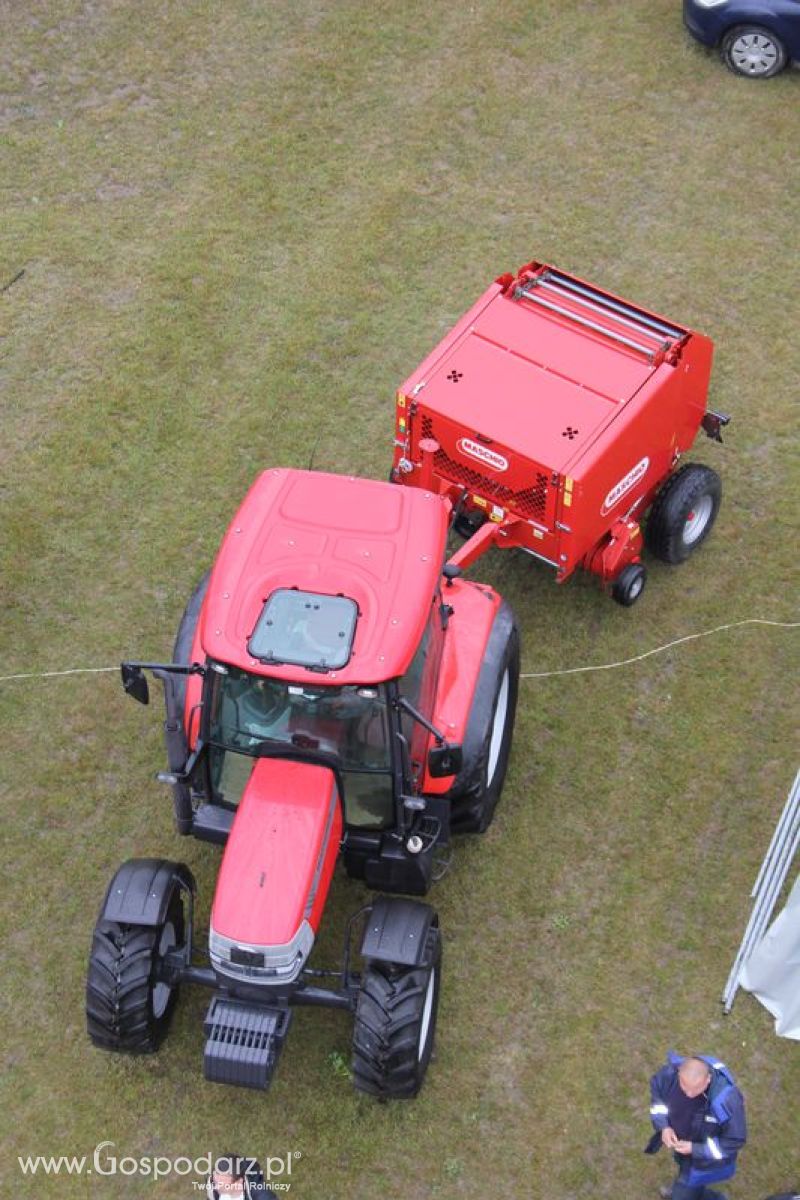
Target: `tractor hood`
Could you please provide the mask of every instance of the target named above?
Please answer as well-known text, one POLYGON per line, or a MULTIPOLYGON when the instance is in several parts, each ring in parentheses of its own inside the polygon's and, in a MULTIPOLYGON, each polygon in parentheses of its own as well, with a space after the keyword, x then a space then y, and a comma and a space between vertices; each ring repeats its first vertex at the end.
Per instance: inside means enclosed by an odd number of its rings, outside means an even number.
POLYGON ((342 830, 341 804, 334 776, 327 767, 278 759, 257 759, 231 828, 219 873, 211 916, 209 942, 212 965, 222 974, 245 980, 272 982, 294 982, 311 950, 337 856, 342 830))

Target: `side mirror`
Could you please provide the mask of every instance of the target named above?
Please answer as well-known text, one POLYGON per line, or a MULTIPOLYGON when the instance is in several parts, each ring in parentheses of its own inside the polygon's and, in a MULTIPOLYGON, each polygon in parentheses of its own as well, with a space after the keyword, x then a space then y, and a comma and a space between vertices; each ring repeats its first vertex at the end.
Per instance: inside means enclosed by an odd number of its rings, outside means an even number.
POLYGON ((428 772, 432 778, 440 778, 455 775, 461 770, 463 762, 463 750, 461 744, 450 744, 446 743, 431 749, 428 754, 428 772))
POLYGON ((129 663, 121 663, 121 675, 124 691, 139 702, 145 705, 149 704, 149 689, 147 680, 141 668, 129 663))

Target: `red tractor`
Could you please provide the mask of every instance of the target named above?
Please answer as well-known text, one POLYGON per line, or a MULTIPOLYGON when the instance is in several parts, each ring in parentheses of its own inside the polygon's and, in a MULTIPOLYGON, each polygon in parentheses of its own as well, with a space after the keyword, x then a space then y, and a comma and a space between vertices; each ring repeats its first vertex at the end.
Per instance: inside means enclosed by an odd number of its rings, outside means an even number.
POLYGON ((353 1012, 352 1075, 356 1088, 380 1097, 413 1097, 422 1084, 433 1046, 440 978, 441 938, 436 912, 424 902, 381 894, 350 920, 338 972, 308 966, 338 855, 349 875, 384 893, 426 894, 453 832, 483 832, 491 821, 506 774, 517 698, 520 641, 512 612, 492 588, 460 578, 460 568, 445 562, 451 504, 438 494, 374 481, 292 470, 268 470, 256 480, 225 536, 216 563, 189 601, 179 629, 172 663, 123 663, 123 687, 137 700, 148 703, 147 670, 164 684, 168 770, 159 777, 171 786, 177 831, 224 847, 210 919, 207 965, 197 964, 193 938, 195 883, 188 866, 156 858, 126 861, 110 883, 95 929, 87 979, 87 1028, 95 1046, 134 1053, 156 1050, 167 1029, 181 983, 203 984, 214 992, 205 1020, 204 1072, 208 1080, 264 1089, 272 1075, 296 1005, 329 1005, 353 1012), (351 966, 357 937, 363 969, 351 966))
POLYGON ((708 536, 720 506, 721 482, 713 469, 696 463, 677 465, 701 428, 716 441, 730 418, 705 409, 713 349, 711 340, 542 263, 533 262, 496 280, 400 388, 397 397, 393 480, 447 496, 453 505, 455 529, 469 540, 450 561, 465 568, 492 545, 520 548, 554 568, 561 583, 579 566, 599 576, 618 602, 629 607, 640 597, 647 576, 641 557, 644 543, 655 556, 673 565, 684 561, 708 536), (644 534, 641 521, 650 510, 644 534))

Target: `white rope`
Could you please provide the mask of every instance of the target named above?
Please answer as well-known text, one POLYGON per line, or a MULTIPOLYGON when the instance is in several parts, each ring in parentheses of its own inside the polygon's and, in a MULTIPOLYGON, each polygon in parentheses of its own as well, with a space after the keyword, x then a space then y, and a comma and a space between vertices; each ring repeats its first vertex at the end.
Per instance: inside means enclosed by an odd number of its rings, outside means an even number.
POLYGON ((4 676, 0 676, 0 683, 19 680, 52 678, 62 676, 90 673, 106 673, 119 671, 119 665, 112 667, 84 668, 77 668, 65 670, 36 673, 16 674, 4 676))
POLYGON ((527 672, 520 675, 520 679, 542 678, 588 672, 610 670, 634 664, 678 645, 710 636, 717 633, 746 625, 762 625, 790 629, 800 627, 800 622, 784 622, 758 618, 750 618, 718 626, 708 630, 684 636, 630 658, 604 664, 581 666, 542 672, 527 672))
MULTIPOLYGON (((603 664, 581 666, 541 672, 527 672, 520 675, 521 679, 541 678, 614 669, 636 663, 678 645, 709 636, 724 631, 747 625, 758 625, 789 629, 800 627, 800 622, 784 622, 758 618, 750 618, 721 625, 705 631, 684 636, 630 658, 603 664)), ((0 677, 0 683, 22 680, 51 678, 90 673, 94 674, 115 672, 119 670, 119 666, 111 667, 79 668, 55 671, 6 675, 0 677)))

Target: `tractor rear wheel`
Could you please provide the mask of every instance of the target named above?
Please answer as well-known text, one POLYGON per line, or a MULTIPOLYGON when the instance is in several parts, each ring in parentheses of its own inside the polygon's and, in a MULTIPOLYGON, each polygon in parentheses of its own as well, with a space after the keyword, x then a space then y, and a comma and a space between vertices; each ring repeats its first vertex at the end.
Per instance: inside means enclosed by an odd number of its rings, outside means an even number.
POLYGON ((352 1050, 352 1075, 355 1089, 383 1099, 407 1099, 416 1096, 422 1085, 432 1055, 438 1006, 441 971, 441 938, 438 924, 429 929, 424 966, 412 967, 380 963, 370 963, 363 975, 355 1013, 352 1050))
POLYGON ((674 473, 664 484, 654 500, 646 528, 646 542, 652 553, 663 561, 674 565, 685 561, 710 533, 719 509, 722 488, 719 476, 709 467, 699 464, 687 464, 674 473))
POLYGON ((94 1046, 118 1052, 145 1053, 156 1051, 168 1030, 179 988, 160 979, 160 967, 166 953, 184 942, 183 906, 177 887, 170 900, 165 920, 161 926, 144 926, 99 920, 95 927, 89 961, 86 992, 87 1029, 94 1046))
POLYGON ((491 823, 502 791, 508 765, 517 703, 520 663, 519 635, 516 626, 512 624, 505 644, 493 666, 488 663, 484 669, 490 670, 488 685, 483 691, 480 680, 474 701, 464 745, 465 766, 461 778, 457 778, 451 793, 451 829, 453 833, 484 833, 491 823), (479 739, 475 750, 472 744, 479 739))

